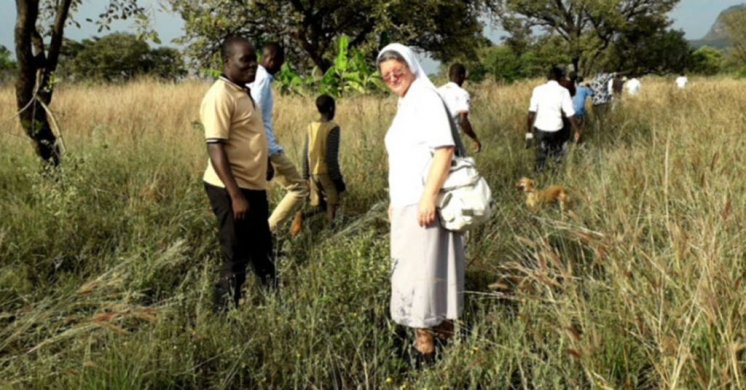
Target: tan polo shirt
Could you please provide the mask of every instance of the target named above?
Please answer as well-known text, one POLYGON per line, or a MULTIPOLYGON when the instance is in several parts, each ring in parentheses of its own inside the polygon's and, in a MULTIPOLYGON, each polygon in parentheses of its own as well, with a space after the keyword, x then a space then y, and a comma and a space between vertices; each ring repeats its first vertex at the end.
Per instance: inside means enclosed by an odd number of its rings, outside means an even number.
MULTIPOLYGON (((203 98, 200 110, 200 119, 205 131, 205 136, 208 143, 218 141, 224 143, 227 157, 230 163, 230 168, 239 187, 244 189, 257 190, 266 190, 267 186, 266 176, 268 159, 268 146, 264 130, 261 112, 257 106, 253 103, 247 91, 231 81, 221 77, 211 87, 203 98)), ((212 185, 225 188, 224 184, 220 179, 212 166, 212 162, 208 158, 208 165, 203 177, 204 182, 212 185)))

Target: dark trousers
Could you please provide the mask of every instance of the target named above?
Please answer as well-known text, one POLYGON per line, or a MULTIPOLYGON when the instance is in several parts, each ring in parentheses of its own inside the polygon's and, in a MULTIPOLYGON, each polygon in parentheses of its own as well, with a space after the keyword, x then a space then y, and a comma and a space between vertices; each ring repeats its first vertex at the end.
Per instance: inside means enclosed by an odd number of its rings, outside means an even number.
POLYGON ((534 133, 536 148, 536 170, 540 172, 544 170, 548 159, 553 159, 558 164, 561 162, 567 150, 570 132, 561 130, 553 132, 544 131, 534 128, 534 133))
POLYGON ((563 122, 563 127, 561 131, 563 133, 562 136, 563 137, 569 142, 572 138, 572 126, 571 121, 567 118, 563 116, 562 120, 563 122))
POLYGON ((602 131, 605 124, 605 120, 609 113, 611 109, 611 102, 607 103, 595 104, 592 107, 594 127, 595 132, 602 131))
POLYGON ((276 287, 276 273, 272 248, 272 240, 268 221, 269 209, 266 191, 240 189, 249 204, 249 210, 243 220, 234 220, 231 198, 225 189, 205 183, 205 188, 213 211, 217 218, 219 233, 219 240, 222 248, 223 260, 218 281, 215 287, 215 294, 216 304, 223 309, 226 302, 226 295, 229 293, 237 306, 241 296, 241 288, 246 279, 246 266, 251 264, 255 274, 259 277, 264 286, 272 288, 276 287))

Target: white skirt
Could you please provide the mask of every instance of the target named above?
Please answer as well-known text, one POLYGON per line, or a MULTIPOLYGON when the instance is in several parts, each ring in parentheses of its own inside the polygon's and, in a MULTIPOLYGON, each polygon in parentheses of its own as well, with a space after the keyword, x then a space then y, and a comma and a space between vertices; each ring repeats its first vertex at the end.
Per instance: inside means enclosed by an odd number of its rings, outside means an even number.
POLYGON ((440 223, 428 228, 419 227, 417 219, 419 205, 412 205, 402 208, 393 210, 391 225, 392 292, 390 309, 392 318, 396 323, 413 328, 430 328, 438 325, 446 319, 455 320, 461 315, 463 308, 464 279, 465 263, 463 236, 441 228, 440 223))

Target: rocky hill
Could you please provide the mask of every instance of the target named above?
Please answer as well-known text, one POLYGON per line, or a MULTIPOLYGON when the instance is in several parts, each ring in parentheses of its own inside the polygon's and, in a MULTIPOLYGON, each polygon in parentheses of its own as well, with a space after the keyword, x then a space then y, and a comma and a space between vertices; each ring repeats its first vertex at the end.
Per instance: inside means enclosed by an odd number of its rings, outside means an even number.
POLYGON ((691 42, 694 47, 709 46, 719 48, 724 48, 730 46, 729 40, 725 32, 723 20, 726 15, 737 10, 746 9, 746 4, 740 4, 742 5, 732 6, 725 10, 720 14, 708 33, 701 39, 692 41, 691 42))

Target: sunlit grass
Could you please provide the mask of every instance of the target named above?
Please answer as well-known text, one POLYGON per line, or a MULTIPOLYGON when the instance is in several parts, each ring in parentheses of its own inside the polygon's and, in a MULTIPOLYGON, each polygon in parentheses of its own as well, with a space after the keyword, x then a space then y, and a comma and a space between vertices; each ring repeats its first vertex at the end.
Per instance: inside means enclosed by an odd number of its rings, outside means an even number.
MULTIPOLYGON (((120 86, 60 86, 53 102, 68 150, 62 171, 52 179, 41 173, 30 145, 13 119, 15 104, 11 88, 0 91, 0 380, 7 387, 105 388, 368 387, 533 387, 537 388, 636 387, 743 387, 746 307, 743 300, 746 183, 743 179, 746 93, 744 81, 695 79, 687 91, 674 90, 672 80, 644 79, 643 96, 619 102, 602 127, 590 126, 586 144, 573 149, 559 174, 538 176, 540 186, 559 183, 569 189, 574 204, 567 213, 551 207, 530 213, 513 184, 523 175, 532 175, 532 151, 524 149, 522 136, 531 88, 540 82, 470 86, 474 104, 472 119, 485 147, 477 159, 499 202, 495 219, 469 236, 466 309, 461 338, 448 347, 435 368, 413 371, 404 355, 408 341, 388 319, 388 231, 385 219, 386 163, 383 137, 397 105, 393 97, 358 97, 339 100, 337 120, 342 128, 342 167, 350 192, 344 200, 341 223, 332 230, 315 225, 295 241, 281 238, 281 294, 267 297, 250 282, 242 309, 219 318, 211 313, 210 296, 219 256, 214 224, 200 180, 207 158, 196 122, 199 102, 209 83, 165 84, 144 81, 120 86)), ((278 97, 275 120, 278 134, 290 157, 299 163, 304 126, 316 116, 312 97, 278 97)), ((270 198, 276 203, 282 193, 273 187, 270 198)))

